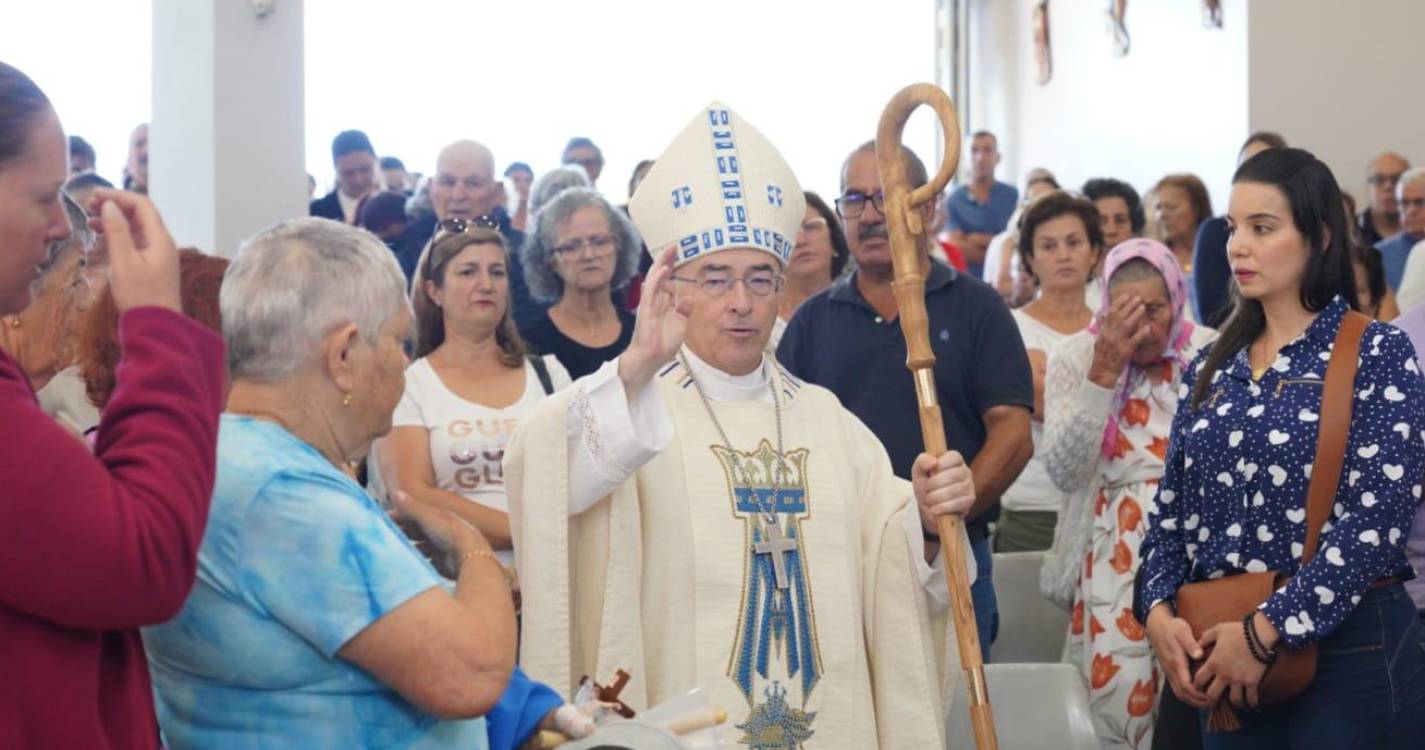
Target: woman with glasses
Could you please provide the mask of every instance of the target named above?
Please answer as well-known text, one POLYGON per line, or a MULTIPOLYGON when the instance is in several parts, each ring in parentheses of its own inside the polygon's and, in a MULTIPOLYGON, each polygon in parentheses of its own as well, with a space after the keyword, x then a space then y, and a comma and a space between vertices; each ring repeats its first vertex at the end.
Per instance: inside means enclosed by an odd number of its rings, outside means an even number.
POLYGON ((785 288, 781 298, 778 316, 774 323, 769 346, 775 349, 779 343, 788 321, 802 302, 829 286, 844 270, 850 255, 844 232, 832 209, 815 193, 805 192, 806 212, 785 275, 785 288))
POLYGON ((528 358, 511 316, 508 250, 494 220, 443 221, 418 266, 412 294, 415 317, 415 361, 406 369, 404 394, 395 410, 392 433, 383 449, 395 472, 395 483, 388 482, 388 490, 401 489, 416 499, 451 511, 481 531, 505 567, 513 564, 502 463, 505 447, 524 417, 550 392, 571 382, 564 368, 551 357, 528 358))
POLYGON ((628 346, 634 327, 633 314, 614 305, 612 291, 622 288, 637 271, 642 241, 626 216, 591 188, 571 188, 559 193, 539 210, 521 256, 532 293, 539 300, 555 303, 539 318, 520 332, 534 352, 554 356, 573 379, 585 376, 617 356, 628 346))

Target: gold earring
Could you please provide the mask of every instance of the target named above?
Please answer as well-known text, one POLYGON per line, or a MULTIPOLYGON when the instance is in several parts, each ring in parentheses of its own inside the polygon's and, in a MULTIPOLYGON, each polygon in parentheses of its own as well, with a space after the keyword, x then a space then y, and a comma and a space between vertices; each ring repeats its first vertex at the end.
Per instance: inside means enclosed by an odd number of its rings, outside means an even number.
POLYGON ((349 393, 344 393, 342 400, 342 406, 350 406, 352 402, 352 395, 349 393))
POLYGON ((22 319, 18 316, 12 316, 10 319, 10 323, 11 327, 16 329, 20 328, 22 323, 22 319))

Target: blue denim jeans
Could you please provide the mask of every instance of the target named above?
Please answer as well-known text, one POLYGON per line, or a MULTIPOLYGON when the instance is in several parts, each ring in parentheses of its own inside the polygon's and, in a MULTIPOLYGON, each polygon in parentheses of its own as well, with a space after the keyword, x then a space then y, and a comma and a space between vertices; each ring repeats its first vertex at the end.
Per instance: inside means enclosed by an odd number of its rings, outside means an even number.
MULTIPOLYGON (((1327 750, 1405 750, 1425 745, 1425 627, 1401 583, 1367 591, 1353 613, 1319 644, 1318 670, 1310 688, 1297 698, 1256 711, 1238 711, 1244 727, 1236 732, 1204 733, 1204 750, 1327 750)), ((1198 712, 1205 726, 1206 712, 1198 712)))
POLYGON ((993 556, 990 536, 971 542, 971 548, 977 567, 977 576, 971 587, 971 596, 983 659, 986 664, 990 663, 990 647, 997 635, 999 619, 996 597, 992 579, 993 565, 993 556))

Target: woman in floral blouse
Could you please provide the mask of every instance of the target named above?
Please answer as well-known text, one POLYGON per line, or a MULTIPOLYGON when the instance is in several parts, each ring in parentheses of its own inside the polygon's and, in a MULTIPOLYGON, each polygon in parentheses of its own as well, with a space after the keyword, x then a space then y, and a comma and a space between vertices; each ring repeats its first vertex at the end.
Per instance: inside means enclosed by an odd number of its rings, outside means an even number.
POLYGON ((1185 584, 1243 572, 1281 571, 1294 577, 1266 601, 1248 623, 1267 651, 1319 644, 1318 671, 1308 691, 1289 701, 1239 713, 1242 730, 1204 734, 1206 748, 1416 748, 1425 734, 1425 633, 1400 582, 1412 575, 1403 551, 1418 500, 1425 461, 1425 389, 1408 336, 1388 325, 1371 322, 1362 340, 1351 425, 1340 485, 1316 555, 1304 566, 1300 561, 1305 529, 1305 500, 1317 441, 1323 375, 1339 325, 1356 298, 1347 245, 1349 231, 1337 184, 1325 164, 1300 149, 1269 149, 1243 163, 1235 175, 1228 214, 1229 256, 1239 294, 1218 342, 1196 360, 1183 380, 1183 404, 1174 420, 1165 473, 1156 502, 1149 507, 1138 612, 1173 691, 1185 701, 1204 708, 1222 696, 1238 706, 1254 706, 1267 665, 1252 654, 1242 622, 1218 624, 1197 641, 1174 609, 1176 591, 1185 584), (1201 659, 1210 645, 1213 652, 1193 675, 1187 659, 1201 659))
POLYGON ((1186 321, 1187 283, 1170 249, 1153 239, 1131 239, 1115 247, 1105 260, 1102 305, 1090 328, 1063 341, 1048 361, 1045 390, 1045 427, 1040 449, 1048 473, 1064 497, 1055 538, 1055 565, 1045 565, 1045 594, 1074 608, 1065 656, 1079 667, 1090 690, 1095 727, 1103 747, 1145 749, 1152 746, 1159 678, 1145 634, 1132 613, 1132 586, 1145 526, 1145 513, 1164 469, 1169 427, 1178 404, 1178 385, 1185 366, 1213 334, 1186 321))

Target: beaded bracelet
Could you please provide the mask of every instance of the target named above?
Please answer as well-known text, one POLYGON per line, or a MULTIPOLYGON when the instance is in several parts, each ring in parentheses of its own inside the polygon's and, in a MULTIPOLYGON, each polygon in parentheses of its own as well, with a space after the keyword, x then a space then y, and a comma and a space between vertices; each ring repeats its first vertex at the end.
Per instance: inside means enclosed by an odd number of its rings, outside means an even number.
POLYGON ((1242 622, 1245 638, 1250 652, 1255 660, 1264 665, 1271 666, 1277 658, 1277 651, 1273 649, 1268 649, 1257 634, 1254 625, 1255 611, 1245 615, 1242 622))

